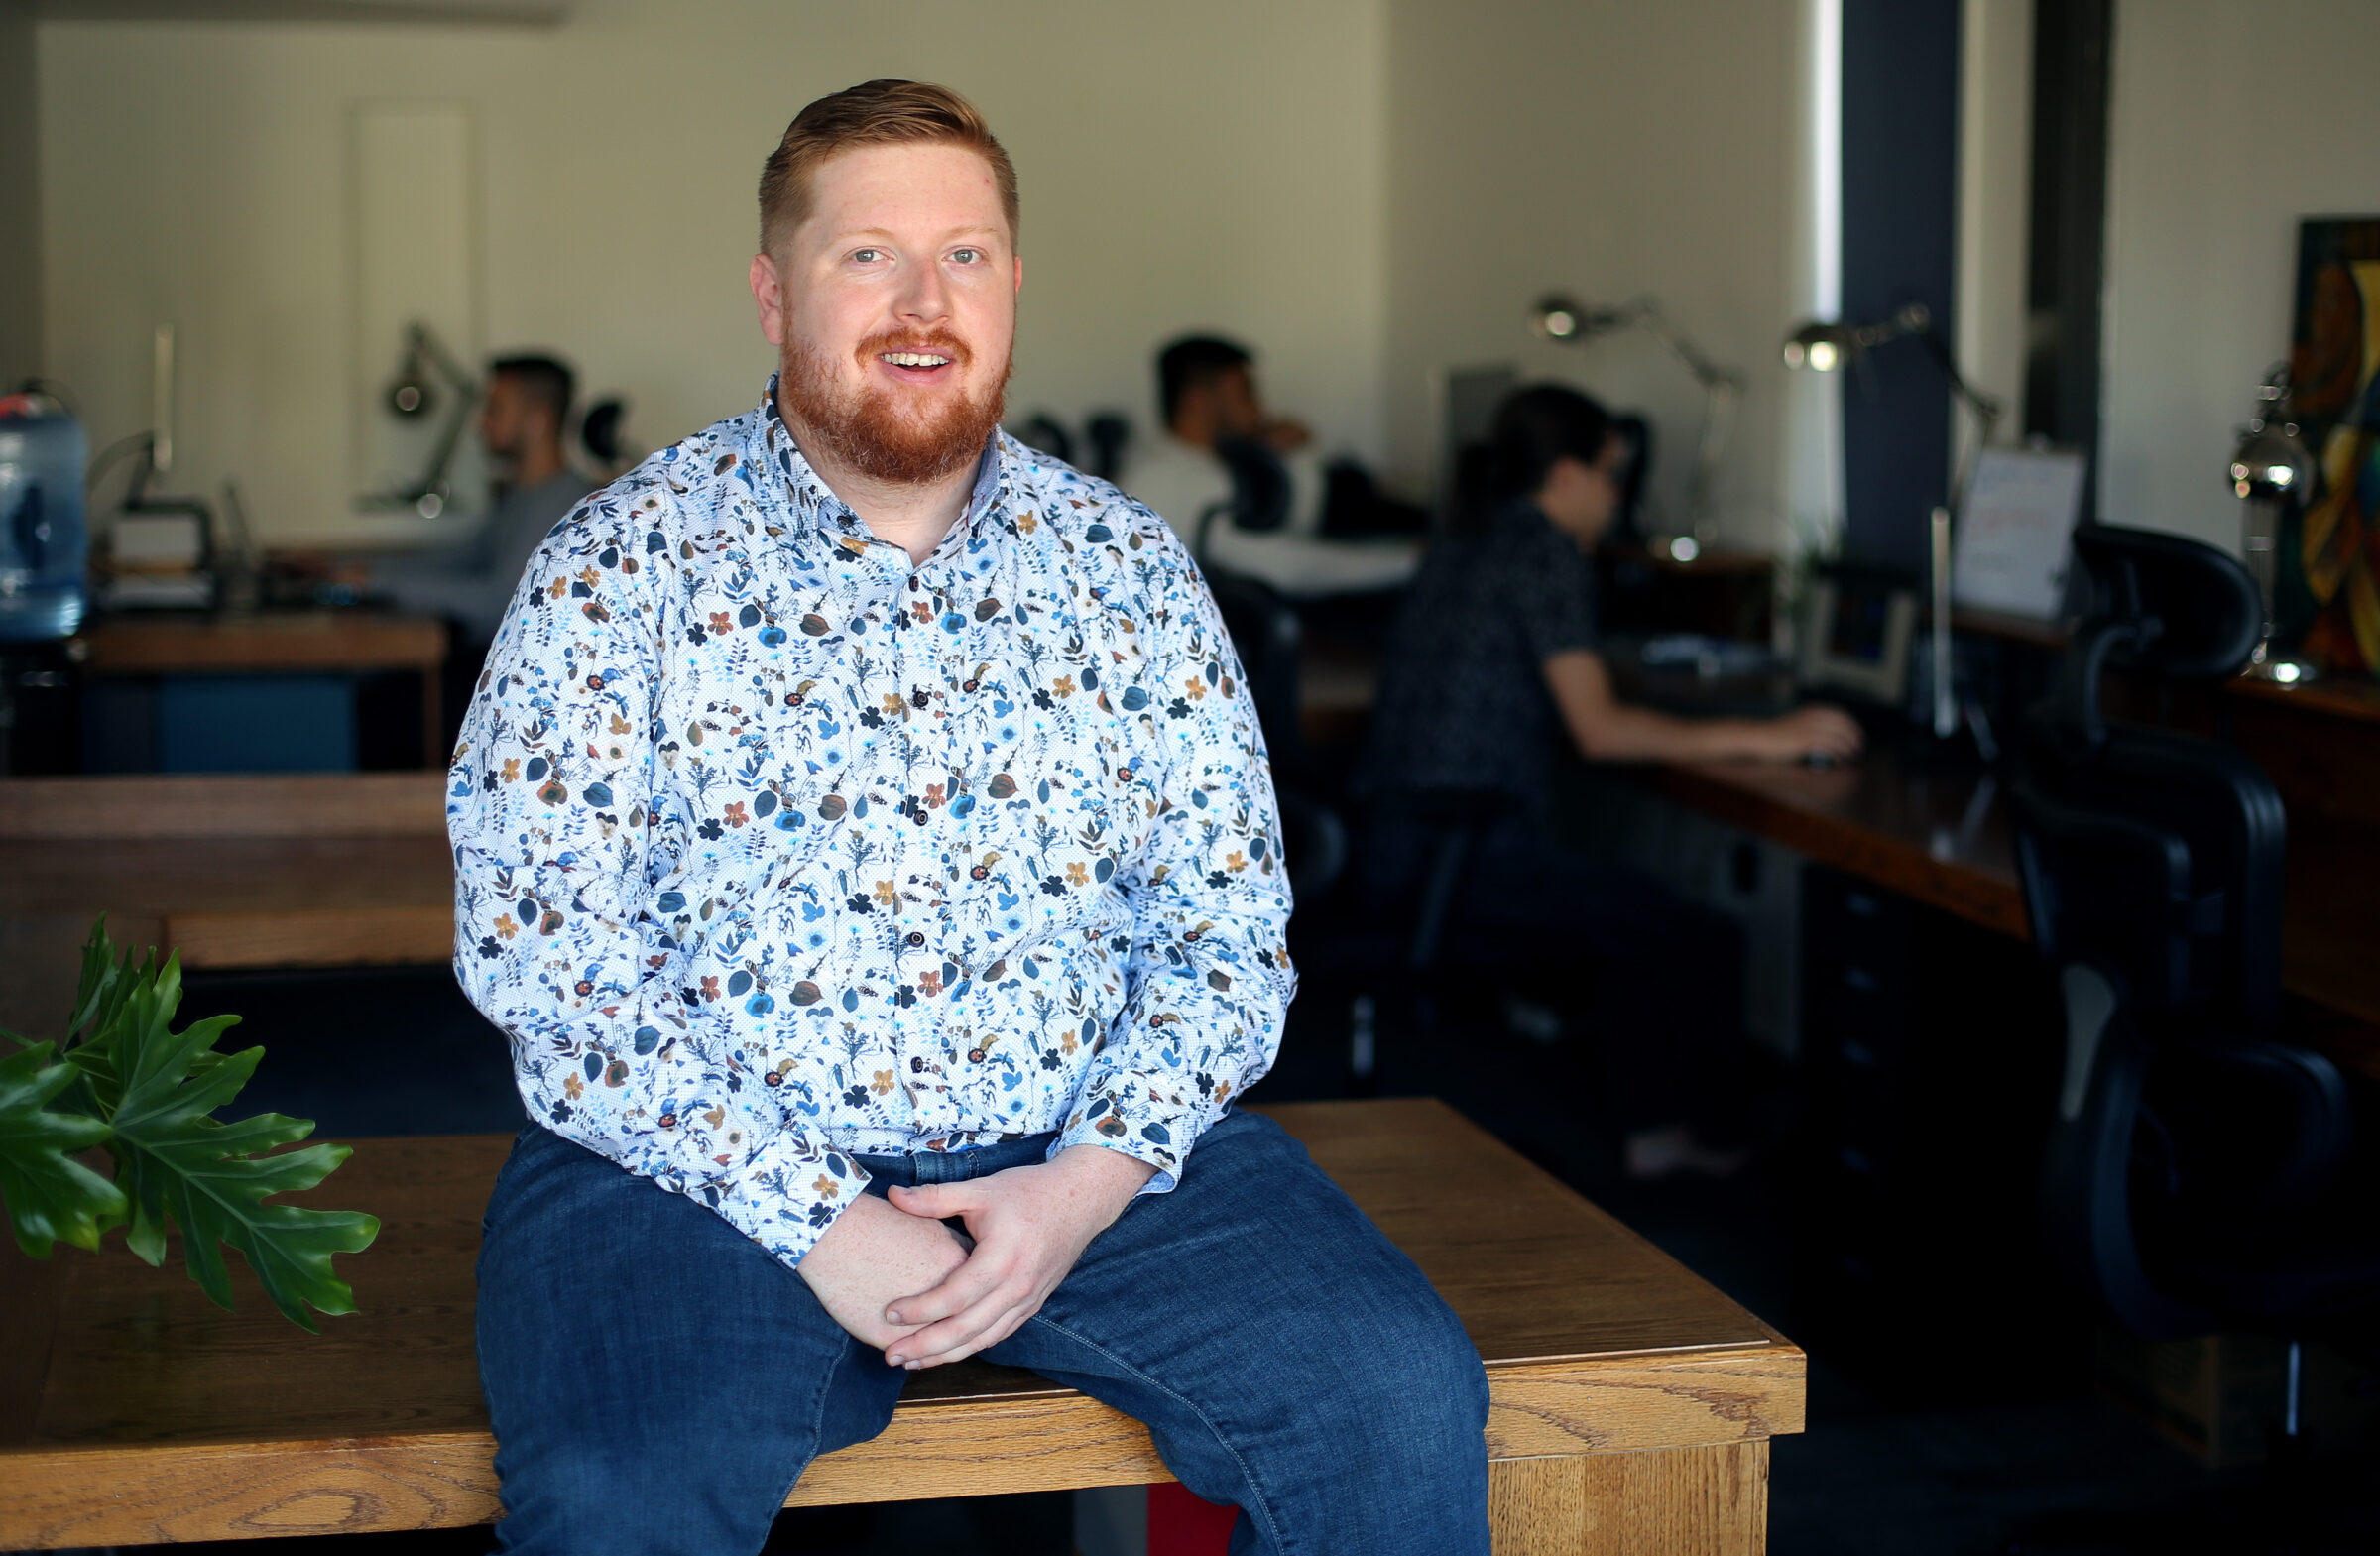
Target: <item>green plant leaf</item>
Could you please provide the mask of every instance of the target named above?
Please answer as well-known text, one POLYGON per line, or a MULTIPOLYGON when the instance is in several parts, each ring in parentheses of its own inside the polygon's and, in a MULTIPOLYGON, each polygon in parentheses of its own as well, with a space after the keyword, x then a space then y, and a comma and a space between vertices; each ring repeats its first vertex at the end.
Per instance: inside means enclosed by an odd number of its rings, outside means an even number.
POLYGON ((332 1255, 361 1252, 375 1239, 380 1223, 369 1215, 262 1203, 270 1196, 312 1189, 352 1153, 345 1146, 317 1145, 273 1155, 258 1155, 305 1138, 312 1123, 268 1113, 225 1125, 209 1116, 242 1089, 264 1054, 261 1048, 217 1055, 212 1046, 237 1017, 210 1017, 176 1034, 170 1024, 181 996, 178 958, 170 958, 162 970, 143 969, 123 995, 106 1038, 116 1087, 112 1141, 134 1220, 130 1238, 134 1251, 155 1263, 164 1254, 163 1226, 168 1218, 180 1229, 187 1271, 219 1306, 232 1307, 220 1244, 238 1249, 278 1310, 302 1328, 318 1330, 306 1307, 331 1315, 355 1311, 351 1288, 332 1273, 332 1255))
POLYGON ((109 1180, 72 1159, 72 1153, 103 1142, 111 1133, 104 1122, 86 1115, 51 1111, 49 1105, 76 1081, 76 1068, 57 1059, 55 1045, 46 1041, 0 1059, 0 1201, 5 1203, 19 1247, 32 1257, 48 1257, 59 1239, 87 1250, 97 1250, 101 1233, 124 1218, 127 1197, 109 1180))

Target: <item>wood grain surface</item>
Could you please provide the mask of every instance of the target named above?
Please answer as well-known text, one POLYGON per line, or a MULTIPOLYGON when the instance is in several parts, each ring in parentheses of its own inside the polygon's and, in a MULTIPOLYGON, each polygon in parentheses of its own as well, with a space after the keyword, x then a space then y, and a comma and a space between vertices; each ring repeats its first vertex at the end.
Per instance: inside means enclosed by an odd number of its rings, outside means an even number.
POLYGON ((1760 1441, 1666 1451, 1513 1461, 1491 1464, 1489 1497, 1496 1556, 1757 1556, 1766 1549, 1768 1443, 1760 1441))
POLYGON ((401 668, 422 669, 434 676, 447 649, 447 631, 442 621, 356 611, 306 611, 215 616, 203 618, 112 619, 80 635, 86 648, 85 674, 124 675, 205 672, 309 672, 401 668))
MULTIPOLYGON (((216 1310, 175 1267, 151 1271, 116 1246, 33 1271, 12 1247, 0 1251, 13 1336, 40 1334, 42 1309, 54 1327, 42 1360, 0 1369, 0 1548, 51 1548, 286 1533, 454 1526, 495 1516, 492 1452, 472 1348, 472 1280, 480 1209, 510 1141, 501 1136, 363 1141, 321 1197, 383 1216, 380 1243, 342 1264, 364 1310, 308 1337, 275 1316, 235 1261, 240 1312, 216 1310)), ((1802 1425, 1802 1353, 1666 1257, 1437 1102, 1400 1101, 1284 1106, 1270 1111, 1430 1276, 1463 1319, 1490 1368, 1492 1455, 1538 1462, 1548 1455, 1641 1457, 1749 1444, 1802 1425)), ((918 1375, 885 1436, 817 1461, 793 1497, 811 1503, 1151 1482, 1165 1477, 1138 1423, 1032 1375, 971 1363, 918 1375)))
POLYGON ((444 963, 452 953, 453 876, 444 832, 442 779, 431 773, 283 777, 150 777, 0 779, 0 1025, 39 1036, 55 1035, 72 998, 80 943, 103 910, 116 943, 178 951, 189 968, 264 968, 444 963))
POLYGON ((1970 764, 1926 762, 1910 744, 1879 740, 1855 763, 1825 771, 1787 764, 1728 762, 1671 764, 1647 770, 1648 780, 1661 792, 1707 814, 1906 896, 2018 939, 2030 938, 1999 784, 1970 764))
POLYGON ((32 841, 445 836, 443 776, 416 772, 306 775, 121 776, 0 778, 0 845, 32 841))

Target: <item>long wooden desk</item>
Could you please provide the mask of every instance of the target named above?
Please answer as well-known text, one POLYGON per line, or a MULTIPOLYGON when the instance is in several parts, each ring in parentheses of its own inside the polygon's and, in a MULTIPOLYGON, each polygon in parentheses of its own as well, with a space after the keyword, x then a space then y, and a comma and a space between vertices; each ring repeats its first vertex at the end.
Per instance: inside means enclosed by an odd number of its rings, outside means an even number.
MULTIPOLYGON (((310 1337, 277 1317, 235 1262, 240 1312, 220 1312, 178 1270, 178 1254, 153 1271, 114 1245, 97 1257, 63 1249, 48 1265, 0 1252, 0 1546, 45 1548, 469 1525, 497 1517, 492 1447, 473 1357, 473 1268, 485 1196, 510 1142, 502 1137, 365 1140, 321 1196, 383 1217, 379 1244, 341 1262, 363 1310, 310 1337)), ((1423 1270, 1462 1318, 1489 1369, 1492 1518, 1502 1553, 1752 1553, 1764 1548, 1768 1437, 1803 1428, 1805 1356, 1762 1322, 1440 1103, 1422 1100, 1288 1105, 1269 1110, 1423 1270)), ((815 1462, 791 1497, 803 1505, 1145 1483, 1168 1479, 1138 1423, 1033 1375, 970 1363, 917 1375, 885 1435, 815 1462)))
POLYGON ((421 675, 424 760, 436 767, 443 748, 441 669, 448 650, 448 629, 443 621, 359 610, 313 610, 197 617, 120 615, 104 618, 78 637, 84 674, 95 676, 352 672, 408 669, 421 675))
POLYGON ((192 968, 274 968, 444 962, 451 953, 453 877, 444 828, 441 776, 427 772, 275 777, 149 777, 0 779, 0 1026, 49 1035, 71 1003, 80 945, 94 917, 105 910, 116 942, 178 950, 192 968))
MULTIPOLYGON (((2029 935, 2002 794, 2002 782, 1972 763, 1928 758, 1917 736, 1875 744, 1857 763, 1831 770, 1752 763, 1673 764, 1647 770, 1647 780, 1657 791, 1706 814, 1922 902, 2020 939, 2029 935)), ((2297 1020, 2336 1058, 2380 1079, 2380 833, 2285 792, 2291 808, 2283 940, 2284 988, 2297 1020)))

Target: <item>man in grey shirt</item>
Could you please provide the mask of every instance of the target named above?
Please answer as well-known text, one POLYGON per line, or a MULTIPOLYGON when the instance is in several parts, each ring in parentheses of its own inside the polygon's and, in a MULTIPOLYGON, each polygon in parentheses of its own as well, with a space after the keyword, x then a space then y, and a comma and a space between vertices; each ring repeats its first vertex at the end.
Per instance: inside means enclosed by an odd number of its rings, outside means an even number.
POLYGON ((463 629, 458 645, 469 656, 492 640, 532 550, 591 488, 589 480, 568 465, 561 438, 575 387, 570 368, 545 355, 519 355, 493 361, 478 426, 484 446, 508 475, 501 500, 467 540, 443 550, 385 561, 374 568, 369 590, 410 611, 448 617, 463 629))

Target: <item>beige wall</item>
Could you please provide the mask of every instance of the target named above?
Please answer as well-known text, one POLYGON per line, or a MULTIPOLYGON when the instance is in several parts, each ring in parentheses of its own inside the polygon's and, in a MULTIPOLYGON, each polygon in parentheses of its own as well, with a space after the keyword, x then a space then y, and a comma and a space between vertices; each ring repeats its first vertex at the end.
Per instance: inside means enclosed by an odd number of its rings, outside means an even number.
MULTIPOLYGON (((1994 436, 2005 443, 2021 434, 2027 302, 2033 40, 2032 0, 1966 0, 1963 22, 1957 337, 1953 344, 1964 378, 2004 406, 1994 436)), ((1955 451, 1970 448, 1976 427, 1971 414, 1954 404, 1955 451)))
POLYGON ((1615 407, 1647 410, 1663 441, 1656 491, 1676 513, 1701 415, 1701 393, 1641 332, 1564 349, 1534 339, 1524 321, 1532 300, 1554 288, 1593 303, 1649 296, 1716 360, 1744 374, 1747 390, 1718 494, 1726 535, 1747 543, 1778 543, 1782 372, 1777 349, 1796 312, 1802 8, 1793 0, 1521 0, 1487 7, 1467 0, 1389 0, 1388 406, 1392 469, 1418 480, 1434 458, 1430 376, 1443 368, 1510 360, 1529 376, 1571 379, 1615 407))
POLYGON ((2183 532, 2237 548, 2241 513, 2220 476, 2236 427, 2249 415, 2251 389, 2288 350, 2298 219, 2309 215, 2380 215, 2380 99, 2370 87, 2380 63, 2380 7, 2363 0, 2274 0, 2248 7, 2225 0, 2128 0, 2118 7, 2113 63, 2101 500, 2108 521, 2183 532))
POLYGON ((1328 444, 1378 456, 1384 298, 1384 32, 1379 0, 1210 0, 1197 6, 1063 0, 834 5, 774 0, 582 0, 560 28, 44 22, 39 28, 49 368, 83 393, 95 444, 147 424, 149 337, 155 321, 176 322, 182 352, 179 487, 200 491, 237 475, 266 539, 395 538, 410 524, 350 515, 345 116, 351 102, 390 97, 466 100, 476 111, 482 167, 485 350, 543 343, 573 356, 590 387, 630 393, 635 436, 655 445, 754 404, 772 357, 754 328, 745 283, 758 165, 793 110, 815 95, 876 74, 947 80, 977 98, 1020 165, 1027 277, 1012 412, 1126 407, 1144 430, 1151 419, 1150 348, 1184 326, 1225 328, 1260 348, 1274 399, 1306 416, 1328 444))
POLYGON ((36 165, 35 37, 30 8, 18 0, 0 0, 0 391, 14 388, 17 381, 41 371, 39 202, 36 165))

